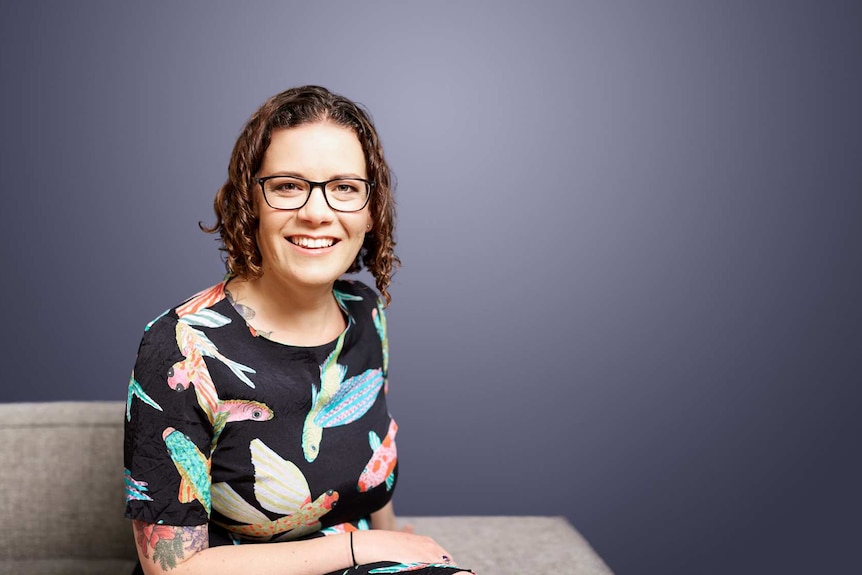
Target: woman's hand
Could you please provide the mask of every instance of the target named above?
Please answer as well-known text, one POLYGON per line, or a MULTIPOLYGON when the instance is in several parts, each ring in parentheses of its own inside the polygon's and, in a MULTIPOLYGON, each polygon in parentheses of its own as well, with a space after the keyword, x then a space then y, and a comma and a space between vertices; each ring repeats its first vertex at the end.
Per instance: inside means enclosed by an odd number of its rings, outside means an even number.
POLYGON ((448 551, 441 546, 433 538, 414 534, 405 529, 413 529, 409 526, 402 531, 380 530, 357 531, 353 533, 353 549, 356 560, 359 564, 370 563, 381 561, 392 561, 402 563, 455 563, 454 559, 448 551))
POLYGON ((408 524, 400 528, 398 527, 393 505, 391 501, 381 509, 371 514, 371 522, 372 530, 354 532, 353 548, 356 559, 360 564, 381 561, 394 561, 402 563, 420 562, 425 563, 439 563, 454 562, 449 552, 438 544, 432 538, 415 534, 413 526, 408 524))

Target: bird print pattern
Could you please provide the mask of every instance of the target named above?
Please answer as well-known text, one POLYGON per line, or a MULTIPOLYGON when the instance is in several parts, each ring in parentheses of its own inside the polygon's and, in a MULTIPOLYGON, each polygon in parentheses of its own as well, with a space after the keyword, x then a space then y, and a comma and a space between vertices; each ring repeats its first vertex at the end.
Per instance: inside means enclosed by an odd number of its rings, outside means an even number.
POLYGON ((394 487, 395 477, 394 472, 397 460, 397 451, 395 443, 395 436, 398 428, 394 418, 390 423, 389 430, 383 442, 374 431, 369 431, 369 442, 372 452, 371 458, 358 479, 358 491, 366 492, 384 483, 388 491, 394 487))
MULTIPOLYGON (((251 544, 311 538, 369 528, 371 514, 389 502, 397 482, 396 426, 388 410, 386 399, 389 354, 384 307, 372 289, 359 282, 337 281, 332 295, 344 316, 344 329, 334 341, 315 347, 294 347, 255 336, 253 329, 225 295, 226 279, 165 312, 146 325, 134 368, 127 387, 125 461, 126 517, 158 525, 208 525, 209 546, 251 544)), ((391 569, 396 564, 389 562, 356 569, 356 575, 368 574, 369 569, 391 569)), ((431 575, 437 571, 417 569, 417 575, 431 575)), ((404 565, 398 569, 414 572, 414 565, 404 565)))

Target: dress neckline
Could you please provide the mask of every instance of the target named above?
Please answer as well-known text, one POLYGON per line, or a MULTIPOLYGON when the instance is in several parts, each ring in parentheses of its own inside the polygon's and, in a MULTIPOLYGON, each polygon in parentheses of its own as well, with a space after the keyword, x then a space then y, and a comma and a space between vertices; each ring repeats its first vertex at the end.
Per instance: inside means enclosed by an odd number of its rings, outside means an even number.
POLYGON ((226 286, 232 277, 228 274, 219 285, 220 290, 230 309, 235 318, 244 323, 248 329, 251 336, 256 340, 262 340, 283 348, 302 350, 317 350, 335 346, 339 340, 343 340, 354 321, 353 317, 343 298, 336 295, 336 293, 345 293, 338 289, 339 284, 348 284, 350 283, 340 279, 335 281, 332 288, 332 294, 344 318, 345 324, 345 328, 333 339, 322 344, 306 346, 280 342, 269 338, 259 332, 249 323, 236 306, 226 294, 226 286))

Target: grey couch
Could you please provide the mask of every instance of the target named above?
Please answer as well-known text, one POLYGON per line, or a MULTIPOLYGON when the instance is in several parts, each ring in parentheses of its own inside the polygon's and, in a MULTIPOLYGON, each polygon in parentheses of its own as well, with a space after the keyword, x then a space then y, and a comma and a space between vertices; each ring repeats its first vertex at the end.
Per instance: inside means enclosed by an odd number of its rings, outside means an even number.
MULTIPOLYGON (((57 402, 49 403, 0 403, 0 574, 30 575, 130 574, 136 556, 129 523, 123 517, 124 498, 122 453, 124 404, 120 402, 57 402)), ((420 532, 433 536, 460 561, 483 575, 532 574, 607 574, 611 572, 586 541, 561 517, 509 517, 403 517, 420 532)))

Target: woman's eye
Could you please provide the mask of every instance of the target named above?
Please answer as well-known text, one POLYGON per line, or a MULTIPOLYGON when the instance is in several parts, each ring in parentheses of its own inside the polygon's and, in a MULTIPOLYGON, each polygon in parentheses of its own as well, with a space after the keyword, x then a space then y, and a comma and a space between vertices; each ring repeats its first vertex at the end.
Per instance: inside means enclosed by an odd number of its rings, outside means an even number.
POLYGON ((266 189, 272 193, 285 196, 297 196, 305 192, 307 188, 303 182, 289 179, 283 180, 279 179, 270 181, 270 187, 266 189))

